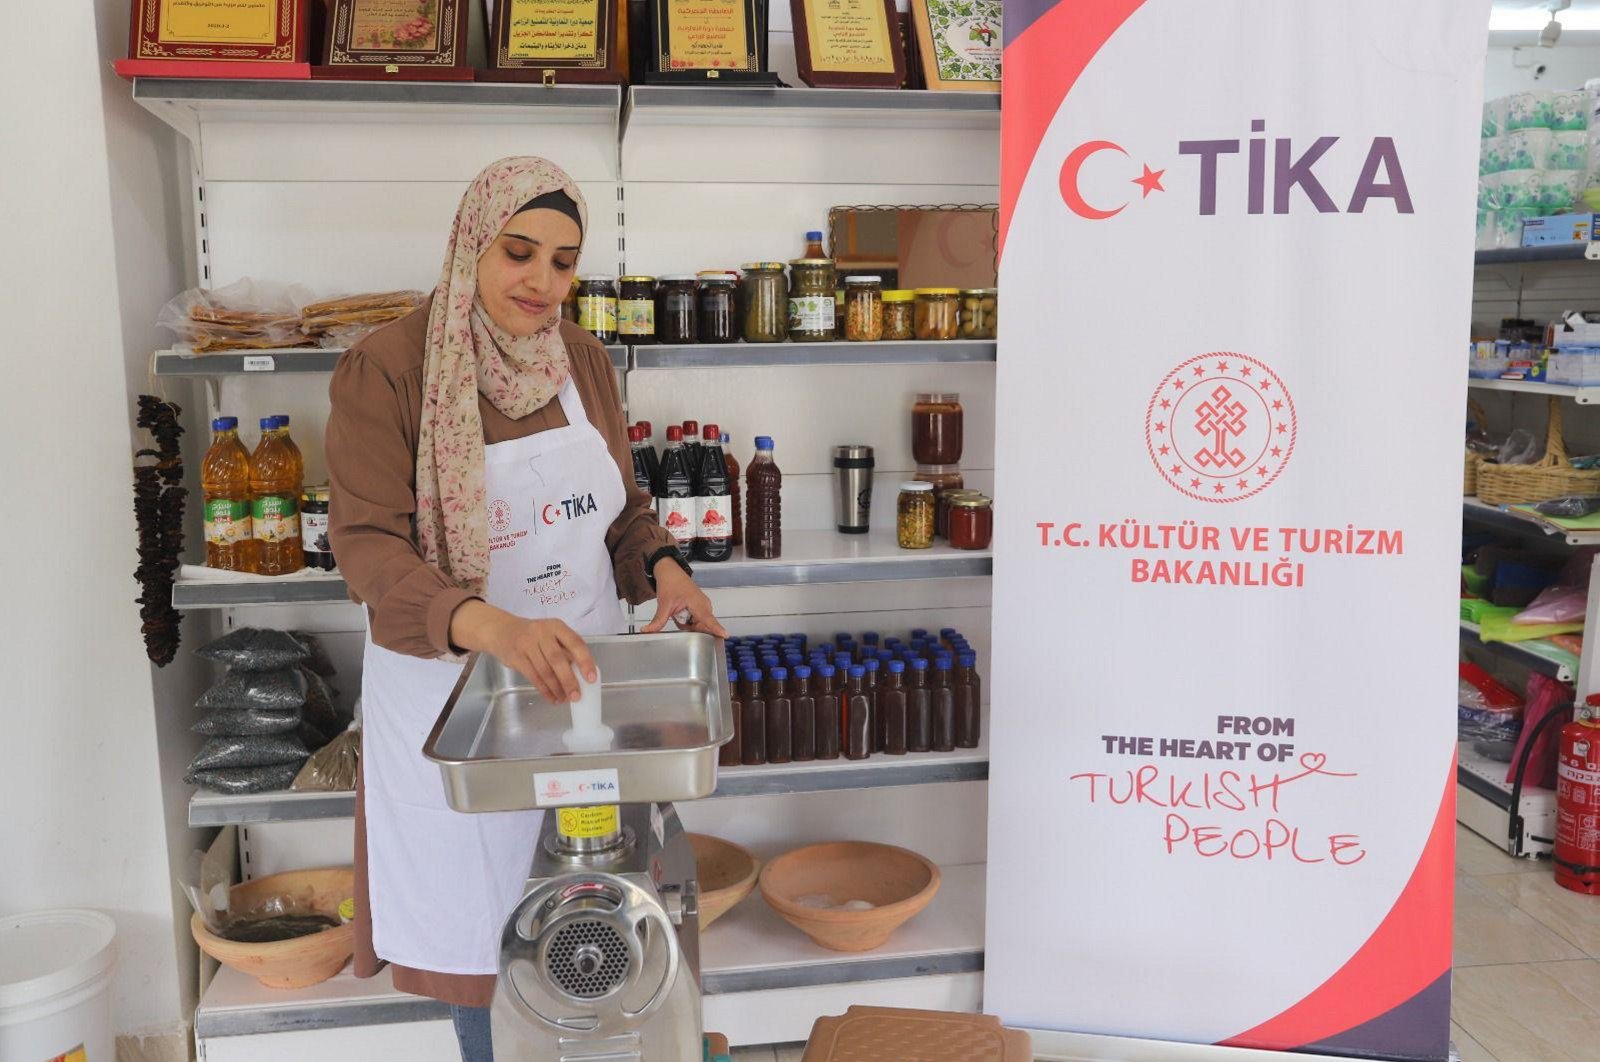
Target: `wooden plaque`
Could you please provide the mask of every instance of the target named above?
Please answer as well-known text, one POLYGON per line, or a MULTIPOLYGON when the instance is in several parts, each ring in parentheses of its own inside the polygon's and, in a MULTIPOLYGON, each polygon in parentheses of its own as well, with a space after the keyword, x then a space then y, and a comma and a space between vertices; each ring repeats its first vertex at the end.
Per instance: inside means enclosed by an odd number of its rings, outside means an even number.
POLYGON ((901 88, 905 78, 905 59, 894 0, 790 0, 799 78, 812 87, 836 87, 901 88))
POLYGON ((657 83, 700 84, 777 85, 776 75, 767 72, 767 0, 652 0, 652 51, 647 81, 657 83))
POLYGON ((935 90, 999 92, 1001 87, 1002 17, 1002 0, 911 0, 921 62, 927 89, 935 90))
POLYGON ((471 80, 474 74, 466 58, 470 0, 324 0, 322 65, 313 68, 313 77, 373 80, 471 80))
POLYGON ((477 72, 479 81, 534 81, 552 84, 571 83, 621 83, 627 80, 627 46, 621 35, 620 0, 494 0, 486 22, 489 28, 488 68, 477 72))
MULTIPOLYGON (((306 0, 229 0, 225 5, 214 0, 132 0, 129 61, 164 64, 203 63, 265 64, 287 67, 308 62, 309 40, 306 0)), ((133 73, 158 73, 157 68, 133 66, 133 73)), ((206 76, 230 76, 221 68, 210 71, 206 76)), ((258 72, 237 72, 233 76, 262 76, 258 72)))

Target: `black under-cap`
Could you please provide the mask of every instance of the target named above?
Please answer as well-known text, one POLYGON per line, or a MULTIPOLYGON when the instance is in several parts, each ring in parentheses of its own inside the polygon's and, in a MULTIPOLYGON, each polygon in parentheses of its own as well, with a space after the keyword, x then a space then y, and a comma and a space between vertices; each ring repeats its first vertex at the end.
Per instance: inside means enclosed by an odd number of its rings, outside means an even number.
POLYGON ((559 189, 532 198, 514 213, 520 213, 535 209, 547 209, 554 210, 571 218, 579 226, 581 239, 583 228, 583 222, 576 202, 563 190, 559 189))

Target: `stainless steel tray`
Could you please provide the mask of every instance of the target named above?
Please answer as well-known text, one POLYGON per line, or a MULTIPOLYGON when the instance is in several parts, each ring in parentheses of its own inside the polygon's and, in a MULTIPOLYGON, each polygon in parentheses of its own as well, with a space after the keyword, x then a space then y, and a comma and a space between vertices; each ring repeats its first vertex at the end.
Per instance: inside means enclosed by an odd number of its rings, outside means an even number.
POLYGON ((487 812, 583 804, 666 802, 704 798, 715 790, 718 747, 734 737, 724 644, 712 636, 692 632, 591 638, 587 641, 602 675, 602 721, 616 732, 610 751, 569 753, 561 737, 571 725, 570 705, 548 701, 522 677, 491 657, 474 653, 425 743, 422 754, 439 765, 449 806, 462 812, 487 812))

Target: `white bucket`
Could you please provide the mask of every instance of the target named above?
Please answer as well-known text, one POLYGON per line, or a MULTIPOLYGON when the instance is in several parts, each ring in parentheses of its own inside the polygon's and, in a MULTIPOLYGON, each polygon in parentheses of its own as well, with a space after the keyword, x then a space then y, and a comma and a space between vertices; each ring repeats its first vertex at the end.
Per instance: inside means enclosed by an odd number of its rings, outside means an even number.
POLYGON ((116 925, 110 917, 92 910, 66 909, 0 918, 0 1058, 8 1062, 49 1062, 64 1057, 66 1062, 115 1062, 109 985, 115 960, 116 925))

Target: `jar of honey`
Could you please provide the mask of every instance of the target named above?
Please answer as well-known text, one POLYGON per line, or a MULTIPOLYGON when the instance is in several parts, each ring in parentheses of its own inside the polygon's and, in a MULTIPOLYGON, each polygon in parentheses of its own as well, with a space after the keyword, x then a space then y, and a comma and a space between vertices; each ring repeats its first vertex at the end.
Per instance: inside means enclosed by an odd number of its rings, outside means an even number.
POLYGON ((912 411, 913 453, 916 463, 926 465, 958 465, 962 454, 964 413, 958 393, 918 393, 912 411))
POLYGON ((578 324, 602 343, 614 343, 617 339, 617 295, 614 277, 609 275, 588 275, 579 278, 579 287, 577 295, 578 324))
POLYGON ((974 492, 963 492, 949 499, 948 535, 951 546, 966 550, 983 550, 991 547, 993 530, 992 501, 987 496, 974 492))

